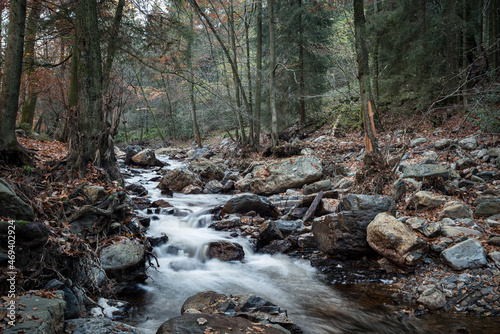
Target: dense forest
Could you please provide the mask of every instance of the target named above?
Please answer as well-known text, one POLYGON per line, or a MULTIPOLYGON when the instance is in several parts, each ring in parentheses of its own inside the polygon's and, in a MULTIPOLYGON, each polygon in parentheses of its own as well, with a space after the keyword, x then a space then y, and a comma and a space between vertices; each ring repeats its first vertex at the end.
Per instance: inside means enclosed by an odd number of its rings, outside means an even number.
POLYGON ((272 136, 272 145, 277 145, 280 132, 289 127, 334 122, 347 127, 359 127, 361 123, 359 96, 373 105, 377 126, 385 126, 383 120, 387 115, 424 113, 439 123, 444 111, 470 113, 490 131, 498 131, 499 6, 497 1, 353 1, 360 6, 358 22, 352 1, 98 1, 89 8, 79 8, 79 1, 22 1, 2 2, 2 146, 4 150, 11 146, 14 128, 70 143, 71 152, 88 140, 71 136, 87 128, 88 138, 101 137, 101 151, 105 151, 106 141, 114 139, 119 142, 159 137, 163 142, 192 138, 202 147, 204 137, 212 133, 221 133, 246 145, 260 145, 263 135, 272 136))
POLYGON ((0 333, 8 333, 248 333, 494 333, 500 321, 500 0, 0 0, 0 333))

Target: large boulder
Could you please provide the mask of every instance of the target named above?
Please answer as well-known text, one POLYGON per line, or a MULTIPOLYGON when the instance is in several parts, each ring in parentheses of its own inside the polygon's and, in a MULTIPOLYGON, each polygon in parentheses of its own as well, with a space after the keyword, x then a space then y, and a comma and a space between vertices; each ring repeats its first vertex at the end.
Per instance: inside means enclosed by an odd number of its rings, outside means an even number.
POLYGON ((468 206, 463 203, 456 201, 451 201, 447 203, 446 203, 443 209, 439 215, 439 219, 447 218, 456 219, 460 219, 464 218, 473 219, 473 214, 471 210, 468 206))
POLYGON ((144 245, 129 239, 124 239, 123 242, 112 244, 105 247, 101 250, 100 260, 103 269, 107 271, 126 269, 134 266, 144 259, 145 250, 144 245))
POLYGON ((65 331, 74 334, 111 334, 109 333, 118 334, 144 334, 143 331, 129 325, 115 321, 109 319, 104 317, 97 318, 82 318, 71 320, 65 321, 65 331))
POLYGON ((290 188, 297 188, 316 181, 321 178, 323 171, 321 160, 315 156, 299 156, 286 159, 280 162, 264 165, 255 166, 252 171, 244 178, 235 183, 235 188, 244 192, 250 192, 258 194, 273 194, 283 192, 290 188))
MULTIPOLYGON (((59 290, 54 292, 53 298, 47 297, 29 295, 25 296, 20 296, 16 303, 16 310, 14 310, 14 318, 17 319, 14 326, 3 329, 3 334, 33 333, 42 334, 49 334, 62 333, 64 324, 64 316, 66 304, 64 300, 64 292, 59 290), (19 321, 21 319, 25 320, 23 322, 19 321), (23 305, 22 309, 19 305, 23 305)), ((11 320, 8 315, 12 312, 6 309, 8 303, 4 303, 5 306, 0 306, 0 312, 7 318, 3 321, 11 320)))
POLYGON ((500 213, 500 197, 496 196, 481 196, 483 197, 479 197, 476 201, 477 205, 475 209, 475 215, 478 217, 489 217, 500 213))
POLYGON ((215 315, 200 313, 195 314, 186 314, 172 318, 162 324, 155 334, 195 334, 218 333, 244 333, 255 334, 259 333, 278 334, 284 334, 288 332, 260 323, 256 323, 241 317, 233 317, 222 315, 215 315))
POLYGON ((132 157, 141 151, 142 151, 142 148, 140 146, 134 145, 130 145, 126 147, 125 151, 126 155, 125 162, 128 166, 129 165, 133 164, 132 157))
POLYGON ((1 216, 8 217, 14 219, 33 220, 34 214, 33 210, 30 206, 20 199, 9 184, 4 180, 0 177, 0 210, 1 216))
POLYGON ((199 158, 190 163, 189 168, 192 172, 196 173, 202 181, 207 182, 214 180, 221 181, 224 177, 224 171, 222 167, 218 164, 210 160, 203 158, 199 158))
POLYGON ((339 205, 339 209, 338 213, 326 215, 318 218, 313 221, 312 230, 319 247, 323 252, 334 255, 336 254, 351 255, 369 253, 373 251, 366 242, 366 229, 369 223, 381 212, 388 212, 395 215, 395 206, 393 198, 388 196, 374 195, 360 195, 352 194, 344 197, 339 205))
POLYGON ((221 261, 240 261, 244 259, 245 254, 242 246, 236 243, 225 241, 217 241, 215 242, 211 242, 208 244, 207 257, 211 259, 217 259, 221 261))
POLYGON ((188 170, 180 169, 174 169, 172 170, 168 170, 164 175, 159 183, 158 188, 162 189, 167 188, 177 192, 181 192, 186 186, 193 185, 199 185, 202 183, 197 176, 192 172, 188 170))
POLYGON ((445 180, 454 179, 460 176, 448 166, 441 165, 437 164, 422 164, 420 165, 413 165, 409 166, 404 170, 403 175, 404 178, 411 178, 420 181, 426 178, 437 177, 441 177, 445 180))
POLYGON ((156 158, 155 151, 151 149, 145 149, 132 156, 131 159, 134 164, 141 166, 163 166, 164 164, 156 158))
POLYGON ((6 247, 10 233, 9 230, 15 232, 15 241, 17 246, 32 248, 36 248, 44 245, 47 241, 50 235, 50 231, 48 227, 42 223, 22 221, 15 221, 11 223, 9 222, 0 221, 0 240, 6 247))
POLYGON ((486 265, 486 255, 484 250, 480 242, 476 238, 471 238, 455 245, 441 252, 441 259, 452 268, 456 270, 462 270, 470 268, 474 268, 486 265))
POLYGON ((232 214, 234 213, 245 214, 251 211, 255 211, 255 212, 263 217, 271 217, 276 218, 282 215, 281 213, 267 198, 253 194, 240 194, 242 195, 233 196, 224 206, 222 210, 222 214, 232 214))
POLYGON ((413 266, 422 260, 424 255, 428 252, 429 248, 427 243, 418 236, 404 224, 391 215, 384 213, 379 213, 371 223, 367 226, 367 241, 371 248, 392 262, 400 266, 413 266))

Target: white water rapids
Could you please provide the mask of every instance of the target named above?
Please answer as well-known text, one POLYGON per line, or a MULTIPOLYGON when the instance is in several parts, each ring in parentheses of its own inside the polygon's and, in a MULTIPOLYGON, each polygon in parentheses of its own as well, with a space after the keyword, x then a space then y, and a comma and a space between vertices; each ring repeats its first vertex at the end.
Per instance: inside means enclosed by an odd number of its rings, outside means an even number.
MULTIPOLYGON (((274 255, 254 254, 245 238, 231 238, 228 233, 216 231, 206 227, 208 215, 204 214, 208 209, 218 205, 222 205, 231 197, 227 195, 187 195, 175 193, 173 198, 165 198, 156 187, 159 181, 148 181, 159 175, 146 169, 126 182, 143 184, 149 192, 148 197, 152 201, 163 198, 181 212, 191 212, 183 217, 170 214, 157 214, 157 220, 152 219, 148 232, 149 236, 167 235, 169 239, 167 244, 154 248, 160 265, 158 269, 151 268, 148 273, 150 277, 141 288, 146 290, 146 304, 140 312, 145 320, 135 325, 148 333, 154 333, 164 321, 180 315, 181 306, 187 298, 201 291, 212 290, 220 293, 237 295, 251 293, 270 301, 288 311, 288 316, 307 333, 315 334, 328 333, 408 333, 410 329, 394 317, 370 314, 359 311, 355 301, 348 301, 332 288, 324 284, 318 279, 316 270, 305 260, 293 259, 283 255, 274 255), (245 259, 240 262, 225 262, 205 257, 206 246, 210 241, 229 240, 241 244, 245 251, 245 259)), ((170 168, 182 167, 180 163, 170 160, 162 159, 170 164, 170 168)))

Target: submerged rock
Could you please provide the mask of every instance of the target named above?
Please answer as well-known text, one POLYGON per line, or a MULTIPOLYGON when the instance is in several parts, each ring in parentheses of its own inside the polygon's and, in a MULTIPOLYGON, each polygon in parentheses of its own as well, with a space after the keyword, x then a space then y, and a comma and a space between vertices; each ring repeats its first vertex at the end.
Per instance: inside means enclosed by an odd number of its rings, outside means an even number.
POLYGON ((222 210, 223 214, 232 214, 234 213, 245 214, 251 211, 255 211, 255 212, 263 217, 271 217, 276 218, 282 215, 281 213, 267 198, 253 194, 240 194, 242 195, 233 196, 224 206, 222 210))

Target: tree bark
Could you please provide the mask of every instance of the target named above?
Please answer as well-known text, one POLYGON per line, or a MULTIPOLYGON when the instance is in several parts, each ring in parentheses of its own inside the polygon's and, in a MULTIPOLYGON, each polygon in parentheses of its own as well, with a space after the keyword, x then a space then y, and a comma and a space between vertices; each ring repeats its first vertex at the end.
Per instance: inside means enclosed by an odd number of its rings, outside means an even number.
POLYGON ((366 151, 368 152, 371 145, 375 153, 379 153, 377 141, 372 123, 372 118, 369 110, 372 99, 369 69, 368 54, 366 44, 366 38, 365 17, 364 13, 363 0, 353 0, 354 12, 355 42, 356 53, 358 65, 358 77, 360 89, 360 97, 362 113, 365 128, 365 132, 368 139, 366 151))
POLYGON ((278 126, 277 114, 276 105, 276 98, 275 75, 276 60, 275 51, 275 35, 274 12, 274 0, 268 0, 268 12, 270 47, 270 55, 269 59, 270 73, 270 99, 271 119, 272 117, 271 124, 272 128, 271 132, 272 146, 274 147, 278 146, 279 141, 278 126))
POLYGON ((257 19, 256 36, 257 40, 256 61, 256 71, 255 102, 255 111, 254 124, 255 138, 254 142, 258 147, 260 144, 260 136, 261 126, 260 122, 261 114, 262 92, 262 38, 263 40, 262 31, 262 0, 257 1, 257 19))
POLYGON ((79 171, 81 175, 84 175, 87 164, 93 164, 107 170, 112 178, 116 179, 120 178, 115 162, 113 142, 108 124, 104 118, 102 106, 102 66, 99 33, 97 15, 97 4, 95 0, 76 0, 76 12, 75 25, 76 43, 78 51, 77 73, 78 77, 78 106, 70 111, 70 125, 68 149, 68 163, 71 168, 79 171))
MULTIPOLYGON (((24 38, 26 18, 26 0, 12 0, 10 4, 7 46, 5 57, 3 81, 2 82, 2 90, 0 94, 0 152, 16 151, 18 144, 15 132, 16 119, 18 108, 18 101, 20 89, 20 84, 22 71, 23 55, 24 38)), ((1 159, 4 154, 0 154, 1 159)))
POLYGON ((195 37, 194 26, 194 19, 193 14, 190 10, 189 17, 190 15, 190 24, 191 34, 190 38, 188 42, 187 50, 188 54, 188 67, 190 74, 189 91, 190 95, 191 113, 192 120, 193 126, 193 131, 197 145, 201 149, 203 146, 199 129, 197 116, 195 96, 194 77, 193 66, 192 61, 193 57, 192 50, 193 42, 195 37))
POLYGON ((302 0, 298 0, 299 8, 299 22, 298 26, 299 36, 299 63, 300 79, 299 83, 300 117, 300 128, 304 127, 305 123, 306 114, 305 101, 305 84, 304 61, 304 52, 303 29, 303 23, 302 4, 302 0))
POLYGON ((251 73, 250 50, 250 46, 249 31, 250 29, 248 5, 245 0, 245 16, 244 20, 245 28, 246 53, 247 81, 248 79, 248 97, 250 109, 250 119, 249 126, 250 124, 249 137, 249 144, 254 147, 254 142, 255 138, 254 133, 254 122, 253 120, 255 116, 254 114, 252 102, 252 82, 251 73))
POLYGON ((35 47, 37 28, 37 21, 39 21, 41 4, 37 1, 35 1, 29 14, 26 25, 26 39, 24 55, 25 55, 25 70, 27 85, 26 99, 22 109, 21 124, 27 124, 30 131, 33 126, 34 116, 38 93, 36 86, 36 79, 34 75, 35 71, 35 47))

